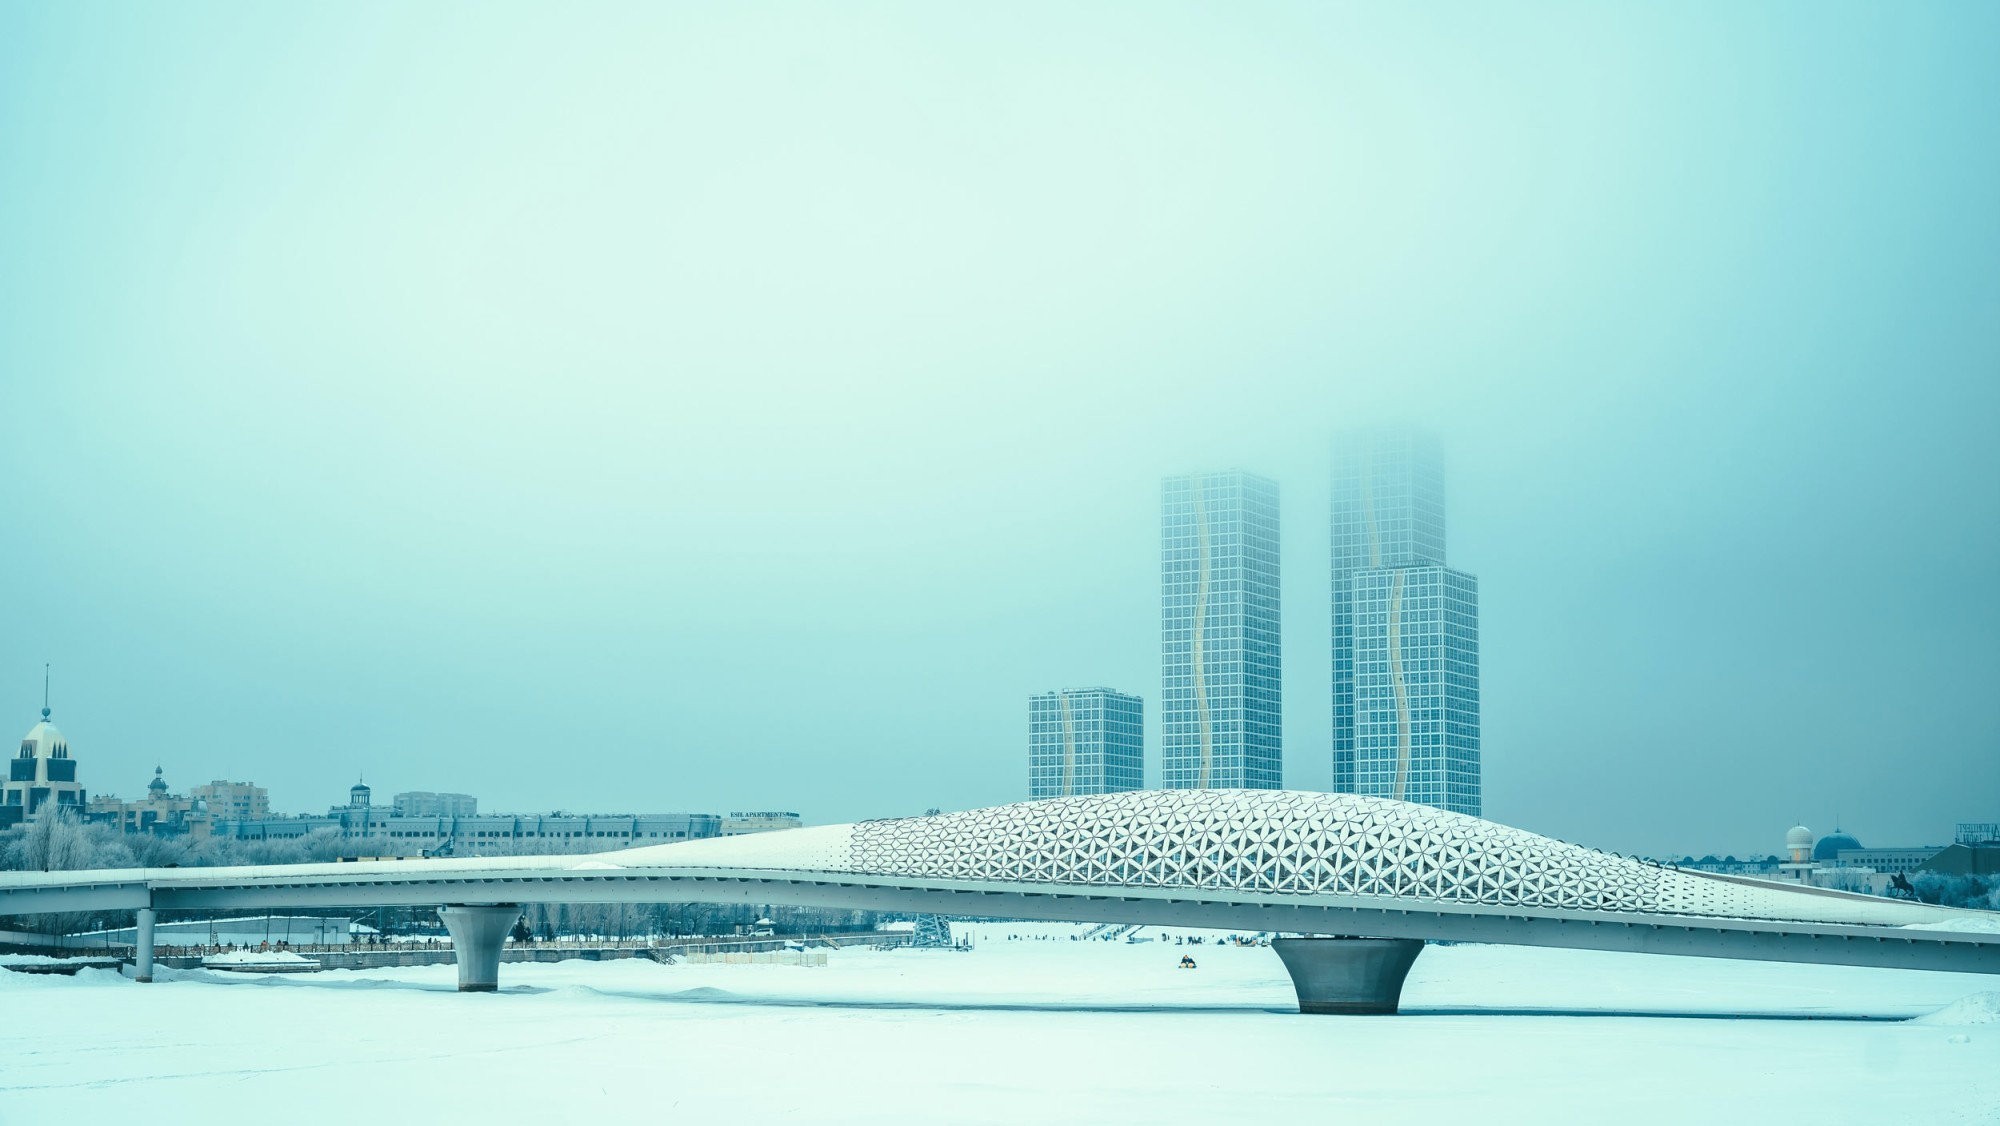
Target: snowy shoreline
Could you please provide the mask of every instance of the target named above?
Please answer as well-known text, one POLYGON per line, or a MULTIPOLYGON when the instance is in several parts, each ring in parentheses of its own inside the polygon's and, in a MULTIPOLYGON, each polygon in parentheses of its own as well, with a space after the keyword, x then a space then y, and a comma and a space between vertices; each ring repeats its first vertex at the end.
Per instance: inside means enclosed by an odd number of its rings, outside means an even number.
POLYGON ((25 1017, 0 1030, 9 1114, 27 1122, 89 1114, 143 1114, 154 1123, 200 1122, 218 1080, 240 1098, 333 1103, 358 1086, 394 1098, 401 1112, 452 1121, 476 1117, 740 1113, 880 1123, 887 1092, 966 1122, 1124 1120, 1203 1123, 1361 1116, 1372 1122, 1739 1121, 1769 1110, 1824 1123, 1980 1121, 2000 1099, 2000 981, 1975 975, 1467 945, 1427 949, 1410 977, 1403 1017, 1301 1017, 1286 976, 1271 949, 1214 942, 1214 932, 1150 932, 1153 942, 1073 941, 1081 929, 1052 924, 957 925, 972 952, 836 950, 825 967, 577 961, 504 966, 500 994, 459 995, 449 965, 256 977, 187 969, 142 987, 107 969, 60 978, 0 973, 0 1004, 25 1017))

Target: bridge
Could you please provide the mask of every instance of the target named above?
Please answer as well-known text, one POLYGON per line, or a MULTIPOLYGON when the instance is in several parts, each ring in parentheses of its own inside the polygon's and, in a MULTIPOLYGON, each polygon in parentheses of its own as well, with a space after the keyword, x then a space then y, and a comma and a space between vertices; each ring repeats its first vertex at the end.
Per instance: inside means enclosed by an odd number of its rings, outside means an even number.
POLYGON ((1975 930, 1990 915, 1895 900, 1661 867, 1435 808, 1355 795, 1245 790, 1162 790, 1035 801, 963 812, 827 826, 580 855, 214 868, 0 874, 0 916, 55 911, 134 910, 140 923, 135 977, 152 979, 152 923, 160 910, 436 904, 454 943, 462 991, 497 989, 500 950, 524 902, 743 903, 1057 921, 1205 927, 1302 935, 1275 942, 1306 1012, 1394 1012, 1405 975, 1427 941, 1458 941, 2000 974, 2000 933, 1975 930))

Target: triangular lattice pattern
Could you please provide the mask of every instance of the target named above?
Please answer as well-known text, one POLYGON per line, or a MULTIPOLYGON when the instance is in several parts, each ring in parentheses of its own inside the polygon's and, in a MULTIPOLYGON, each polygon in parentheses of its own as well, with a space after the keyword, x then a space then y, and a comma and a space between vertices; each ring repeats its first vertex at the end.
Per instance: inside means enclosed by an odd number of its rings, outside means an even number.
POLYGON ((1488 905, 1621 911, 1658 910, 1665 872, 1649 865, 1432 807, 1358 795, 1246 790, 1158 790, 1038 801, 963 812, 855 824, 850 859, 853 871, 914 877, 1126 887, 1193 888, 1295 894, 1332 894, 1425 899, 1488 905))

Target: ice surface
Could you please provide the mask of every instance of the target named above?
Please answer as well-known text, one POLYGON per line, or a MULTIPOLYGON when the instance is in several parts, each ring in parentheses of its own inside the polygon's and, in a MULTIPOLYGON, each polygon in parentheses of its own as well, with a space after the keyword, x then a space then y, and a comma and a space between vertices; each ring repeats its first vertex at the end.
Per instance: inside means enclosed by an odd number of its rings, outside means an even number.
POLYGON ((210 955, 203 959, 204 965, 219 966, 292 966, 309 964, 312 960, 294 953, 283 951, 266 951, 240 950, 214 955, 210 955))
POLYGON ((475 1122, 745 1120, 879 1123, 930 1118, 960 1123, 1073 1122, 1663 1123, 1801 1120, 1815 1123, 1993 1123, 2000 1100, 2000 1033, 1915 1019, 1995 988, 1990 976, 1462 945, 1429 948, 1415 964, 1400 1017, 1301 1017, 1280 962, 1269 948, 1173 944, 1177 932, 1140 931, 1154 943, 1071 941, 1082 928, 1034 924, 953 924, 973 952, 838 950, 825 968, 632 961, 503 964, 501 993, 457 994, 452 966, 260 976, 168 970, 150 987, 88 969, 73 978, 0 974, 0 1122, 94 1121, 211 1122, 219 1104, 272 1108, 350 1105, 359 1096, 407 1121, 475 1122), (1190 952, 1199 969, 1174 968, 1190 952))

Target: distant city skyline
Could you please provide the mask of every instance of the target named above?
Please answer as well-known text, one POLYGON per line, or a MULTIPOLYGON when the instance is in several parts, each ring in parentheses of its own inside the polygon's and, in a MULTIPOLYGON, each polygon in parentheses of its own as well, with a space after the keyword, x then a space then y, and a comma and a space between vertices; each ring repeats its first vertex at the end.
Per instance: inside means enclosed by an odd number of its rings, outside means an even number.
MULTIPOLYGON (((472 794, 399 791, 387 807, 373 803, 371 786, 358 781, 348 789, 348 800, 321 813, 271 811, 264 787, 219 779, 176 795, 157 766, 145 798, 125 802, 106 790, 91 795, 86 809, 64 803, 73 812, 127 833, 154 834, 178 841, 302 841, 329 832, 354 856, 387 856, 548 848, 599 851, 645 842, 760 833, 814 823, 791 811, 650 814, 545 812, 480 814, 472 794)), ((1139 696, 1098 688, 1044 692, 1031 699, 1031 799, 1135 791, 1142 750, 1143 703, 1139 696), (1064 702, 1073 703, 1066 747, 1060 727, 1064 702)), ((1717 860, 1730 849, 1698 847, 1677 854, 1694 869, 1769 876, 1784 857, 1808 841, 1815 862, 1836 862, 1821 875, 1837 884, 1857 867, 1871 868, 1875 893, 1891 874, 1914 870, 1948 848, 1947 838, 1962 846, 2000 841, 2000 822, 1958 822, 1948 834, 1938 826, 1910 842, 1869 849, 1839 827, 1821 836, 1801 824, 1786 834, 1786 850, 1750 848, 1717 860)), ((46 717, 30 731, 28 750, 41 738, 65 739, 46 717)), ((1654 858, 1667 863, 1678 855, 1667 850, 1654 858)), ((46 813, 58 803, 45 801, 38 812, 46 813)))

